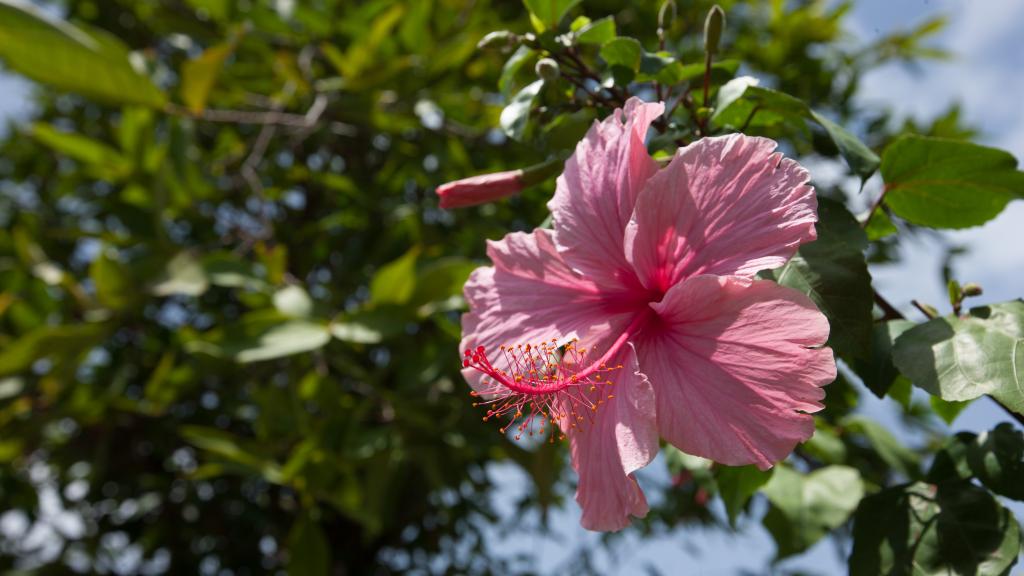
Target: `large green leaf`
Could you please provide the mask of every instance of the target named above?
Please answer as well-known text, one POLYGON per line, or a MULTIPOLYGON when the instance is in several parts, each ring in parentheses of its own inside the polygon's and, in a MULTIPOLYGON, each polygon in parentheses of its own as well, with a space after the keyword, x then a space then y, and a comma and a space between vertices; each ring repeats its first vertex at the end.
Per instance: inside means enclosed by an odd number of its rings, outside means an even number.
POLYGON ((772 534, 778 546, 778 557, 785 557, 805 550, 823 537, 830 531, 842 525, 857 506, 864 492, 863 482, 857 469, 834 464, 804 475, 786 466, 777 467, 771 479, 762 489, 772 505, 764 520, 764 524, 772 534))
POLYGON ((867 245, 866 237, 854 218, 841 204, 827 199, 819 199, 818 239, 801 247, 796 255, 784 266, 773 273, 778 284, 792 287, 808 295, 829 319, 831 328, 829 342, 839 353, 866 357, 871 340, 873 299, 870 278, 863 252, 867 245))
POLYGON ((0 0, 0 57, 8 67, 34 80, 60 90, 69 91, 114 104, 136 104, 160 108, 165 102, 165 96, 147 77, 136 72, 129 61, 127 50, 119 40, 101 31, 88 31, 65 22, 51 18, 27 3, 0 0))
POLYGON ((961 228, 979 225, 997 216, 1011 199, 1024 197, 1024 172, 1017 170, 1017 162, 1014 156, 1004 151, 965 142, 909 135, 897 140, 884 150, 881 169, 886 191, 885 202, 896 214, 912 223, 939 228, 961 228))
POLYGON ((932 394, 947 400, 959 401, 970 400, 988 393, 1016 412, 1024 414, 1024 301, 1016 301, 975 308, 962 317, 950 316, 932 319, 905 332, 895 342, 894 359, 896 367, 915 384, 932 394))
POLYGON ((855 514, 853 535, 854 543, 848 566, 851 574, 933 575, 976 575, 981 576, 1005 574, 1016 561, 1021 547, 1020 527, 1011 513, 1000 505, 987 491, 966 481, 937 485, 920 482, 891 488, 863 500, 855 514))
POLYGON ((770 126, 794 119, 817 123, 826 131, 853 172, 866 179, 878 169, 880 161, 877 155, 850 132, 811 108, 803 101, 783 92, 758 86, 756 79, 749 77, 739 77, 725 84, 720 90, 712 120, 716 125, 738 129, 748 126, 770 126))

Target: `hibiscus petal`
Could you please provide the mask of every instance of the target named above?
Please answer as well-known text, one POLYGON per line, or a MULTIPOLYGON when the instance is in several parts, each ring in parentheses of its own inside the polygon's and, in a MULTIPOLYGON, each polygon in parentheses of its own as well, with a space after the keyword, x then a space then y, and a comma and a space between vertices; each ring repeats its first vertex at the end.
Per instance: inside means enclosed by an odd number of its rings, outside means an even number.
POLYGON ((581 526, 590 530, 609 531, 619 530, 629 525, 631 516, 644 517, 649 509, 642 491, 632 473, 646 465, 656 456, 659 449, 657 429, 655 422, 655 394, 646 376, 639 371, 635 349, 630 345, 622 349, 613 362, 622 362, 623 368, 613 379, 614 385, 603 387, 601 392, 610 391, 613 397, 604 399, 604 403, 581 422, 581 427, 568 429, 573 466, 579 475, 576 499, 582 510, 581 526))
POLYGON ((657 163, 648 155, 644 139, 651 124, 664 110, 663 103, 645 103, 633 97, 620 109, 602 122, 594 124, 566 163, 564 173, 558 178, 556 193, 548 205, 552 213, 558 246, 572 266, 601 284, 614 286, 635 283, 635 278, 622 250, 623 232, 630 219, 636 199, 645 183, 658 169, 657 163))
MULTIPOLYGON (((464 288, 464 294, 471 310, 462 316, 463 337, 459 352, 481 345, 493 351, 503 344, 538 343, 554 338, 561 339, 574 335, 590 348, 622 330, 629 318, 623 314, 610 314, 597 286, 569 268, 555 247, 550 230, 538 229, 530 233, 510 233, 502 241, 488 242, 488 254, 494 263, 494 267, 480 267, 472 273, 464 288)), ((475 388, 481 374, 471 368, 462 371, 475 388)))
POLYGON ((663 437, 683 451, 730 465, 755 464, 763 470, 787 456, 798 443, 806 440, 815 432, 811 413, 822 409, 823 387, 835 379, 836 368, 831 349, 823 347, 829 332, 827 320, 801 292, 766 281, 754 281, 744 278, 701 275, 671 287, 662 301, 651 305, 660 318, 638 346, 642 370, 649 376, 657 394, 659 431, 663 437))
POLYGON ((700 274, 752 276, 760 270, 781 266, 795 253, 799 245, 815 239, 816 200, 807 171, 795 162, 775 152, 776 143, 770 139, 734 134, 729 136, 705 138, 679 150, 669 165, 651 178, 641 193, 625 233, 625 253, 646 288, 663 291, 685 278, 700 274))

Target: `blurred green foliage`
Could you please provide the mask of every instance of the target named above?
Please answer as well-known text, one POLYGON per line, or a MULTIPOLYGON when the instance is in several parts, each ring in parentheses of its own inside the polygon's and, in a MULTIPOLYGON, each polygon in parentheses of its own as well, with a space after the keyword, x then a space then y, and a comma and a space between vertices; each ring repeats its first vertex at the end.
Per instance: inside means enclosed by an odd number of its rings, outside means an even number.
MULTIPOLYGON (((781 140, 790 154, 846 161, 852 175, 867 179, 880 164, 877 153, 903 131, 960 139, 972 135, 954 110, 931 126, 895 126, 884 112, 857 108, 853 99, 861 75, 885 62, 943 56, 926 42, 938 21, 863 46, 844 37, 848 3, 723 1, 728 18, 705 100, 701 27, 710 2, 681 2, 662 12, 663 38, 658 37, 660 3, 611 0, 537 2, 504 0, 313 1, 91 0, 47 4, 39 11, 0 1, 0 61, 37 82, 30 121, 10 126, 0 146, 0 503, 10 529, 0 530, 0 568, 37 572, 256 574, 533 573, 549 569, 503 551, 503 540, 545 532, 547 510, 572 496, 563 445, 525 446, 508 441, 471 408, 457 359, 462 283, 484 257, 484 240, 542 224, 553 178, 508 201, 457 212, 441 211, 432 192, 436 184, 473 174, 527 166, 566 155, 589 125, 631 89, 653 99, 671 86, 687 96, 652 138, 652 152, 662 155, 710 130, 741 129, 781 140), (498 462, 531 478, 512 519, 496 511, 498 462), (565 33, 608 89, 566 75, 565 33), (534 64, 546 55, 562 70, 538 78, 534 64), (475 47, 488 32, 505 29, 483 51, 475 47), (738 71, 760 78, 760 86, 735 77, 738 71), (866 143, 840 125, 860 127, 866 143)), ((1003 569, 1020 530, 981 486, 955 492, 944 485, 974 479, 1009 498, 1021 469, 1018 437, 998 428, 998 470, 964 455, 956 478, 923 478, 921 458, 941 445, 931 408, 913 400, 891 357, 894 340, 909 327, 873 308, 864 250, 875 260, 890 258, 896 232, 945 221, 903 197, 944 193, 927 180, 900 182, 904 190, 860 232, 837 187, 819 186, 824 208, 819 238, 781 271, 779 281, 809 292, 834 323, 833 344, 853 368, 830 387, 816 436, 773 474, 719 467, 665 447, 673 482, 634 532, 651 535, 696 522, 728 529, 760 489, 772 506, 764 520, 784 556, 801 552, 830 533, 838 538, 865 493, 854 532, 882 511, 916 523, 904 510, 939 490, 927 513, 943 521, 981 510, 1000 521, 975 536, 994 553, 968 558, 1003 569), (862 390, 851 378, 900 401, 926 443, 906 448, 880 425, 854 413, 862 390), (713 515, 707 499, 721 493, 729 518, 713 515)), ((949 567, 940 549, 893 558, 858 542, 851 568, 928 555, 929 566, 949 567)), ((1020 173, 995 151, 949 142, 992 159, 1015 184, 1020 173)), ((966 452, 982 455, 991 441, 963 438, 966 452)), ((1001 205, 980 215, 990 218, 1019 192, 994 191, 1001 205)), ((899 157, 881 156, 883 176, 899 167, 899 157)), ((576 569, 596 571, 584 549, 576 569)))

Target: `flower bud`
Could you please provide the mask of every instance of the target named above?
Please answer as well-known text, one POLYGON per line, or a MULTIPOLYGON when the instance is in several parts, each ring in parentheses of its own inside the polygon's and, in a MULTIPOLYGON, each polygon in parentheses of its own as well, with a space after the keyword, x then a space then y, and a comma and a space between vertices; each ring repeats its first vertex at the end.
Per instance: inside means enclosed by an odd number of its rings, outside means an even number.
POLYGON ((540 79, 547 81, 551 81, 557 79, 561 73, 557 62, 550 58, 542 58, 535 64, 535 72, 540 79))
POLYGON ((709 54, 715 54, 718 52, 721 36, 725 23, 725 14, 721 7, 716 4, 712 7, 707 16, 705 23, 704 35, 705 51, 709 54))
POLYGON ((962 292, 963 296, 967 297, 971 297, 978 296, 982 295, 983 291, 982 287, 979 284, 971 282, 973 283, 966 283, 962 288, 962 292))
POLYGON ((513 170, 509 171, 480 175, 447 183, 435 189, 440 199, 440 207, 448 209, 472 206, 497 200, 520 192, 524 186, 522 180, 523 170, 513 170))
POLYGON ((487 34, 477 44, 477 49, 507 49, 514 45, 519 39, 517 35, 509 31, 494 31, 487 34))
POLYGON ((544 162, 521 169, 481 175, 450 182, 438 187, 436 192, 440 199, 440 208, 458 208, 487 203, 516 194, 528 186, 539 183, 556 174, 563 167, 563 158, 555 157, 544 162))

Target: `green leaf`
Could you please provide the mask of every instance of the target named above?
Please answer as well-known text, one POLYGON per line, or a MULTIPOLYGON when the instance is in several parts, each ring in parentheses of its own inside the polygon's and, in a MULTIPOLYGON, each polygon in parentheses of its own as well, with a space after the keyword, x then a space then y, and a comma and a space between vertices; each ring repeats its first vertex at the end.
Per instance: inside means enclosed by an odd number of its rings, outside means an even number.
POLYGON ((883 398, 892 386, 899 374, 892 360, 892 348, 896 338, 917 324, 906 320, 893 320, 875 323, 872 329, 870 354, 865 358, 855 360, 852 367, 861 378, 866 386, 879 398, 883 398))
POLYGON ((842 425, 848 432, 861 434, 868 439, 881 459, 892 468, 898 471, 908 478, 915 479, 920 476, 920 462, 918 456, 904 445, 884 427, 878 423, 863 416, 852 416, 843 420, 842 425))
POLYGON ((99 343, 107 335, 108 327, 101 324, 77 324, 75 325, 49 326, 40 326, 17 339, 4 345, 0 351, 0 376, 6 376, 27 370, 36 360, 52 357, 70 359, 86 351, 99 343))
POLYGON ((42 123, 36 123, 32 125, 31 134, 36 140, 57 152, 84 164, 97 178, 113 182, 120 182, 132 172, 132 163, 118 151, 104 143, 82 135, 60 131, 48 124, 42 123))
POLYGON ((898 230, 884 209, 876 209, 869 217, 867 224, 864 228, 869 241, 876 241, 897 233, 898 230))
POLYGON ((758 86, 758 79, 750 77, 738 77, 725 84, 719 91, 716 108, 711 121, 717 125, 739 129, 745 126, 770 126, 792 119, 815 122, 826 131, 853 172, 865 180, 879 167, 880 161, 877 155, 852 134, 839 125, 813 110, 803 101, 783 92, 758 86))
POLYGON ((754 493, 768 482, 772 476, 772 470, 762 471, 755 466, 749 465, 737 467, 722 466, 716 470, 715 477, 719 493, 725 506, 730 524, 735 527, 736 519, 754 493))
POLYGON ((209 48, 198 56, 185 62, 182 66, 181 75, 181 97, 186 106, 194 113, 200 113, 205 109, 208 98, 226 61, 233 53, 235 49, 235 42, 227 42, 209 48))
POLYGON ((524 45, 519 47, 509 58, 504 65, 498 83, 499 90, 507 97, 511 95, 513 83, 515 77, 525 64, 537 55, 536 51, 524 45))
POLYGON ((115 310, 122 310, 127 308, 137 301, 138 293, 127 266, 122 263, 111 253, 104 249, 90 265, 89 273, 95 287, 97 299, 103 306, 115 310))
POLYGON ((185 425, 178 428, 179 435, 192 445, 216 457, 227 461, 242 468, 247 472, 252 472, 264 477, 268 482, 279 483, 283 480, 279 465, 271 459, 259 452, 259 446, 252 442, 247 443, 243 438, 222 430, 205 426, 185 425))
POLYGON ((227 288, 238 288, 259 291, 268 289, 267 283, 258 277, 252 264, 241 259, 236 255, 225 252, 215 252, 199 257, 188 250, 176 255, 167 262, 165 268, 150 289, 155 296, 183 295, 197 297, 206 292, 211 285, 227 288))
POLYGON ((321 348, 330 341, 331 336, 327 325, 309 320, 288 318, 273 310, 262 310, 244 315, 241 320, 231 324, 224 332, 213 331, 202 340, 194 340, 187 343, 186 347, 187 351, 205 353, 218 357, 231 358, 240 363, 247 363, 273 359, 309 352, 321 348))
POLYGON ((636 79, 641 82, 650 81, 656 81, 667 86, 673 86, 681 82, 686 72, 683 65, 667 52, 652 53, 644 51, 642 55, 639 67, 639 74, 636 79))
POLYGON ((352 343, 367 344, 373 344, 378 343, 385 339, 404 334, 405 325, 414 320, 406 307, 393 306, 381 306, 368 310, 363 310, 342 315, 332 321, 329 328, 332 335, 339 340, 352 343))
POLYGON ((190 252, 185 251, 178 254, 168 261, 161 276, 151 288, 152 293, 157 296, 184 295, 193 297, 202 295, 209 287, 210 283, 200 261, 190 252))
POLYGON ((644 52, 642 47, 639 41, 633 38, 625 37, 618 37, 603 44, 600 49, 600 55, 610 67, 620 66, 631 70, 636 73, 639 69, 642 56, 644 52))
MULTIPOLYGON (((719 95, 726 84, 733 80, 740 64, 739 60, 729 59, 715 61, 712 65, 711 74, 711 82, 724 86, 720 88, 719 95)), ((680 83, 699 79, 702 81, 706 66, 704 63, 692 63, 694 64, 682 65, 677 71, 679 75, 675 83, 680 83)), ((737 87, 734 85, 733 90, 737 87)))
POLYGON ((410 300, 412 304, 418 306, 447 299, 451 297, 461 295, 463 286, 471 273, 479 265, 463 258, 450 257, 437 260, 424 267, 418 276, 416 283, 416 288, 410 300))
POLYGON ((855 514, 853 534, 853 550, 849 560, 850 574, 898 574, 929 575, 968 574, 982 576, 1006 574, 1015 563, 1021 547, 1020 527, 1012 514, 985 490, 965 481, 937 486, 921 482, 891 488, 864 499, 855 514))
POLYGON ((915 136, 903 136, 884 150, 881 170, 886 189, 885 202, 894 213, 912 223, 938 228, 963 228, 982 224, 998 215, 1011 199, 1024 197, 1024 172, 1017 171, 1017 162, 1014 156, 1004 151, 965 142, 915 136))
POLYGON ((561 21, 572 8, 580 2, 580 0, 523 0, 524 4, 534 19, 542 25, 538 31, 543 31, 549 29, 556 29, 561 21))
POLYGON ((290 321, 273 326, 253 335, 253 339, 234 345, 234 358, 241 363, 246 363, 266 360, 313 351, 322 347, 330 340, 330 336, 325 325, 310 322, 298 321, 290 321))
POLYGON ((402 256, 380 268, 373 277, 370 284, 370 304, 403 304, 409 301, 416 289, 416 265, 420 250, 418 247, 414 247, 402 256))
POLYGON ((526 133, 534 100, 544 86, 544 80, 536 80, 519 91, 502 111, 500 117, 500 125, 505 134, 516 140, 522 140, 526 133))
POLYGON ((60 90, 72 92, 113 104, 135 104, 158 108, 165 104, 165 96, 148 78, 135 71, 129 61, 127 50, 119 40, 100 30, 86 30, 48 16, 28 3, 0 0, 0 57, 9 68, 39 82, 60 90))
POLYGON ((1018 500, 1024 500, 1024 432, 1007 423, 1001 423, 992 430, 979 434, 972 448, 968 453, 968 463, 975 476, 987 487, 998 494, 1018 500))
POLYGON ((208 279, 210 284, 226 288, 239 288, 257 291, 262 291, 268 288, 266 282, 257 275, 252 263, 241 259, 238 255, 228 252, 213 252, 202 257, 201 261, 204 273, 208 279))
POLYGON ((848 466, 834 465, 818 469, 805 476, 786 466, 777 466, 773 477, 762 490, 773 506, 764 519, 765 527, 771 532, 778 546, 777 557, 781 558, 806 550, 832 530, 844 524, 863 496, 864 488, 859 471, 848 466))
POLYGON ((583 27, 577 34, 577 41, 582 44, 594 44, 601 45, 615 38, 616 36, 616 28, 614 18, 609 16, 593 22, 583 27))
POLYGON ((297 318, 307 318, 312 314, 313 308, 313 301, 305 289, 297 285, 289 285, 274 293, 272 300, 275 308, 280 312, 286 316, 297 318))
POLYGON ((959 414, 970 405, 972 401, 952 401, 944 400, 937 396, 929 396, 930 404, 933 411, 948 425, 952 425, 959 414))
POLYGON ((822 419, 816 418, 816 429, 814 434, 803 446, 804 450, 810 455, 827 464, 838 464, 846 461, 847 451, 846 446, 832 427, 822 419))
POLYGON ((975 308, 963 317, 950 316, 932 319, 905 332, 895 341, 894 360, 898 369, 916 385, 945 400, 960 401, 970 400, 988 393, 1017 413, 1024 414, 1024 301, 1016 301, 975 308))
POLYGON ((998 494, 1017 500, 1024 500, 1024 433, 1009 423, 1003 422, 990 431, 977 434, 963 432, 951 437, 936 456, 928 476, 929 481, 937 483, 976 478, 985 486, 998 494))
POLYGON ((328 576, 331 572, 330 551, 326 537, 320 525, 306 515, 302 515, 293 526, 288 537, 288 576, 328 576))
POLYGON ((797 254, 781 268, 772 273, 779 284, 794 288, 808 295, 828 318, 831 328, 829 343, 838 353, 861 357, 867 354, 871 336, 873 299, 870 277, 863 253, 867 245, 866 237, 854 218, 841 204, 824 198, 819 198, 819 221, 816 225, 818 240, 801 246, 797 254))
POLYGON ((839 125, 813 110, 808 109, 811 118, 824 128, 853 172, 861 176, 864 181, 873 174, 879 167, 881 160, 876 154, 855 136, 839 125))

